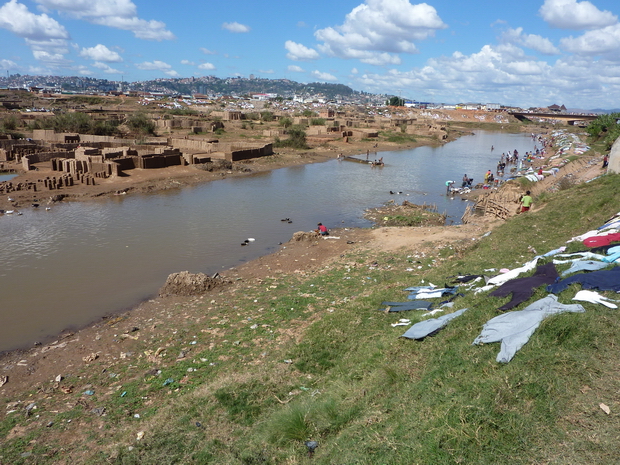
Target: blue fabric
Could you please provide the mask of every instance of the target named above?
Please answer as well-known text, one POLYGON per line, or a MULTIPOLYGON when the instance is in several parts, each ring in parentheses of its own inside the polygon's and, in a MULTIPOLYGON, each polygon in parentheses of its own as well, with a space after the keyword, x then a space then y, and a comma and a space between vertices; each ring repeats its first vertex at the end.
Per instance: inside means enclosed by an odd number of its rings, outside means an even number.
POLYGON ((549 316, 565 312, 585 312, 584 307, 579 304, 566 305, 558 303, 556 295, 550 295, 531 304, 521 311, 507 312, 491 319, 484 325, 480 335, 474 340, 473 344, 478 344, 496 342, 501 342, 501 348, 496 358, 496 362, 507 363, 512 359, 518 350, 523 347, 544 319, 549 316))
POLYGON ((603 270, 579 274, 571 276, 546 287, 547 291, 552 293, 557 294, 565 289, 572 283, 580 283, 583 289, 587 289, 610 290, 620 292, 620 267, 615 267, 609 270, 603 270))
POLYGON ((609 266, 609 263, 599 261, 591 260, 579 260, 573 262, 570 268, 562 272, 562 276, 566 276, 566 275, 581 271, 596 271, 600 270, 609 266))
POLYGON ((463 314, 468 309, 462 309, 457 311, 437 318, 425 320, 415 324, 406 331, 401 337, 418 340, 423 339, 441 329, 451 320, 463 314))

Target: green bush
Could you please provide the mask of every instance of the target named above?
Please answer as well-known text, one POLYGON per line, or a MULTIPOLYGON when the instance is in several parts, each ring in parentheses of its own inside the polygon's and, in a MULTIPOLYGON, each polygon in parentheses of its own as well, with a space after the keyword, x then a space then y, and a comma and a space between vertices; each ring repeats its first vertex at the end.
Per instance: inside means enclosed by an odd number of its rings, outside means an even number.
POLYGON ((305 149, 309 148, 306 141, 306 133, 302 126, 292 126, 288 131, 289 138, 284 140, 280 140, 277 136, 274 142, 274 147, 288 147, 298 149, 305 149))
POLYGON ((279 125, 285 128, 288 128, 292 126, 293 122, 291 118, 287 117, 284 117, 279 120, 279 125))
POLYGON ((127 124, 129 128, 136 132, 140 134, 154 134, 155 128, 155 123, 144 113, 135 113, 131 115, 127 118, 127 124))

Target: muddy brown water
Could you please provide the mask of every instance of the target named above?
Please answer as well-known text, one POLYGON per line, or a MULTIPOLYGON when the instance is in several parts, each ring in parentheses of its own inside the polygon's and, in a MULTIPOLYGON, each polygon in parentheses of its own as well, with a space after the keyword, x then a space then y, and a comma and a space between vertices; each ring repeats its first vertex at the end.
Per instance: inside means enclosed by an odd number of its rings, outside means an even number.
POLYGON ((366 208, 379 206, 390 200, 435 204, 440 212, 448 214, 449 222, 459 223, 467 202, 445 196, 445 180, 460 181, 465 173, 479 182, 488 168, 494 170, 502 151, 517 150, 522 154, 535 148, 531 136, 480 132, 437 148, 422 147, 411 150, 380 153, 385 163, 384 168, 372 168, 365 164, 333 160, 323 163, 286 168, 242 178, 226 179, 184 189, 153 194, 119 196, 110 199, 58 204, 48 211, 42 208, 24 210, 22 215, 0 215, 0 351, 24 347, 46 339, 68 328, 81 327, 103 316, 128 309, 145 299, 155 296, 169 274, 178 271, 214 273, 275 251, 297 231, 310 231, 321 221, 329 227, 367 227, 371 224, 362 217, 366 208), (245 246, 240 245, 248 238, 256 239, 245 246))

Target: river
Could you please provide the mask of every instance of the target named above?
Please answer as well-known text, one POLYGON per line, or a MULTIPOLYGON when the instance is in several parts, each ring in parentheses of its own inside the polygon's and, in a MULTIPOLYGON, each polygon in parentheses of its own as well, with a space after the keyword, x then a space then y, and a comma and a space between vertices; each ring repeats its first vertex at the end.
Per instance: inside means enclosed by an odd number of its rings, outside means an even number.
POLYGON ((84 202, 70 202, 54 205, 51 210, 35 209, 24 210, 22 215, 4 215, 0 217, 0 319, 0 352, 28 346, 69 328, 81 327, 103 316, 129 309, 141 301, 155 296, 169 274, 178 271, 214 273, 275 251, 297 231, 314 229, 319 221, 330 227, 370 227, 362 215, 366 208, 380 206, 390 200, 436 205, 439 212, 448 214, 448 222, 458 223, 468 202, 445 196, 445 181, 451 179, 459 184, 465 172, 478 183, 488 168, 494 171, 501 153, 516 149, 522 154, 535 148, 529 135, 481 132, 438 147, 427 147, 380 153, 385 163, 384 168, 372 168, 368 165, 336 160, 281 169, 240 178, 224 179, 178 190, 151 194, 137 194, 84 202), (240 245, 247 237, 256 239, 248 247, 240 245), (293 223, 283 222, 282 218, 290 218, 293 223), (393 196, 390 191, 403 192, 393 196))

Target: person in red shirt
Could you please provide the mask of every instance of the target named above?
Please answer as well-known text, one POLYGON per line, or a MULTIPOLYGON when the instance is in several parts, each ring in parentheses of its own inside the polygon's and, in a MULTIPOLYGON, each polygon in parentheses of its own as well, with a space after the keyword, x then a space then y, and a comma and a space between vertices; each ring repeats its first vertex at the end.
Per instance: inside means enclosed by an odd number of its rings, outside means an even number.
POLYGON ((318 227, 317 231, 319 234, 324 236, 329 235, 329 232, 327 228, 322 223, 318 223, 318 227))

